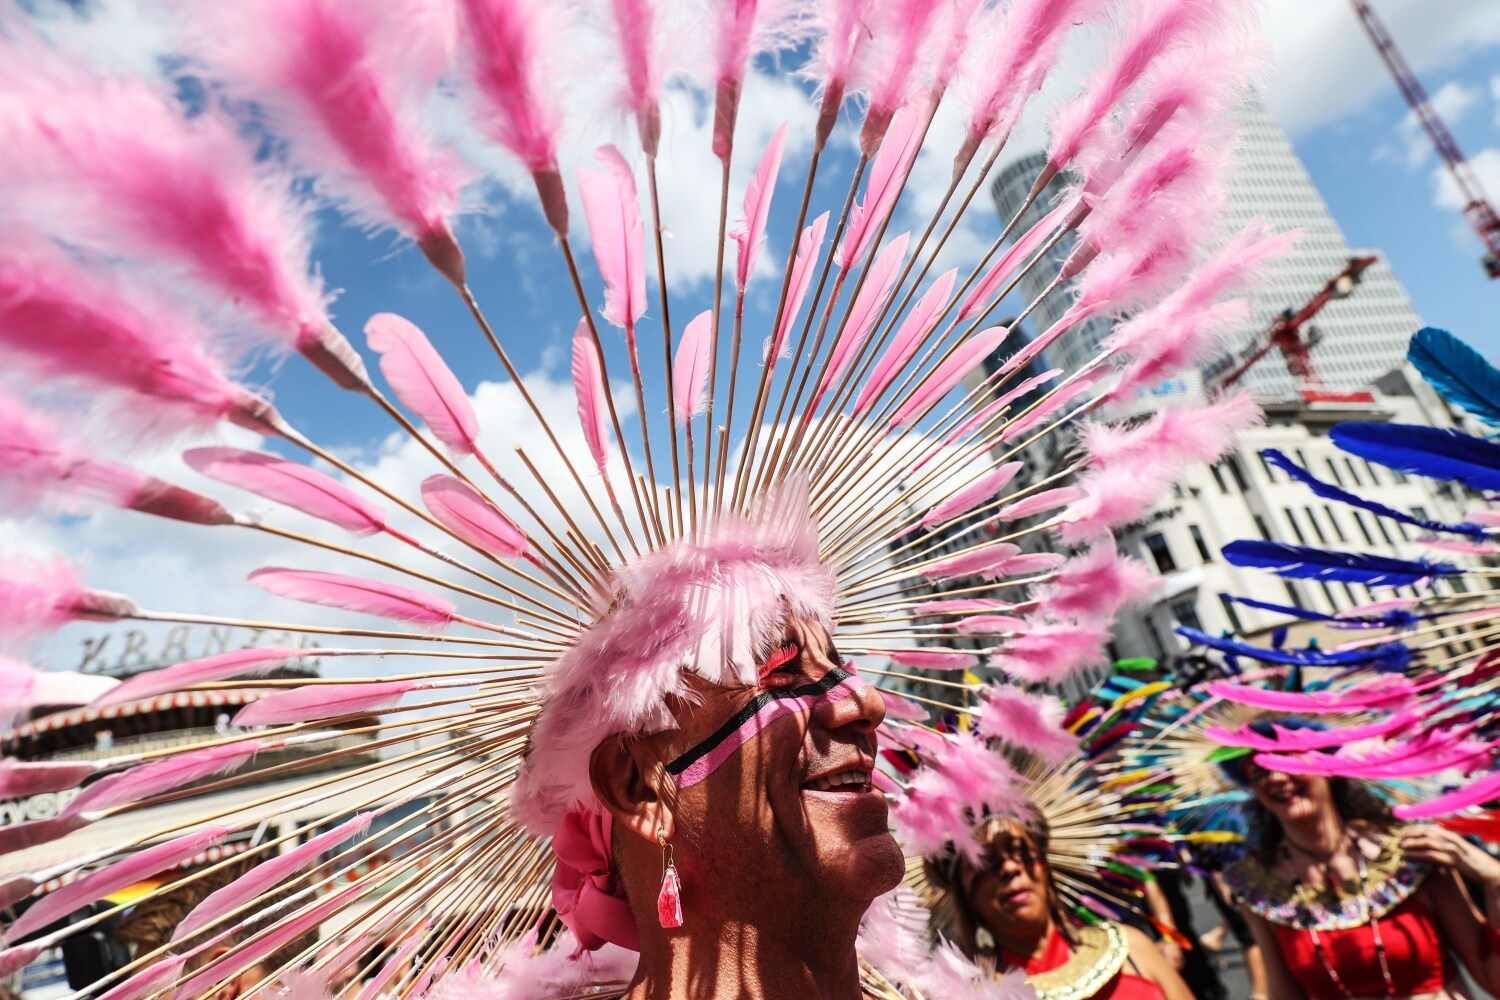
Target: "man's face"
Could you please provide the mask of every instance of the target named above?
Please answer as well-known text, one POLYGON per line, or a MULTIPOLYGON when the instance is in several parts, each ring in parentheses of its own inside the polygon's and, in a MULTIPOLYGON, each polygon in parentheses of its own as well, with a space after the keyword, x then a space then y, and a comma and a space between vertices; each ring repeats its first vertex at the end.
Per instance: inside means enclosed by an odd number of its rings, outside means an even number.
POLYGON ((680 728, 652 738, 673 780, 676 857, 684 882, 741 894, 754 905, 775 906, 794 890, 867 901, 897 885, 904 869, 903 855, 889 831, 885 798, 871 783, 876 747, 875 731, 885 716, 880 694, 851 675, 824 629, 810 622, 789 621, 782 645, 761 663, 759 681, 751 686, 717 686, 691 678, 695 703, 674 705, 680 728))

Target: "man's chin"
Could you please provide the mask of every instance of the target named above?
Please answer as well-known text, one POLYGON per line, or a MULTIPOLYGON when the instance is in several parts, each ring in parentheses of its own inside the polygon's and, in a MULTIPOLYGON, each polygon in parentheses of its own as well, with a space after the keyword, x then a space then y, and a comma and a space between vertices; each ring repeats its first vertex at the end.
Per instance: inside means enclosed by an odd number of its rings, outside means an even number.
POLYGON ((855 898, 873 899, 895 888, 904 878, 906 864, 904 856, 898 843, 889 832, 843 841, 834 849, 822 853, 830 860, 825 866, 831 890, 835 883, 843 894, 855 898))

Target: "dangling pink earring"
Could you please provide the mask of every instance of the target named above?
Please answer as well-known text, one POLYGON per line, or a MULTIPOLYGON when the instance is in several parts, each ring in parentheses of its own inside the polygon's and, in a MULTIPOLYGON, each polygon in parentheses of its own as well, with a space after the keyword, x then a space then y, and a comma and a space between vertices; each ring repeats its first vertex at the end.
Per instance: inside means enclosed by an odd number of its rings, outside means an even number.
POLYGON ((658 842, 662 849, 662 882, 657 904, 660 926, 666 930, 683 926, 683 918, 680 895, 681 888, 679 876, 675 866, 674 853, 663 832, 659 829, 657 833, 658 842))

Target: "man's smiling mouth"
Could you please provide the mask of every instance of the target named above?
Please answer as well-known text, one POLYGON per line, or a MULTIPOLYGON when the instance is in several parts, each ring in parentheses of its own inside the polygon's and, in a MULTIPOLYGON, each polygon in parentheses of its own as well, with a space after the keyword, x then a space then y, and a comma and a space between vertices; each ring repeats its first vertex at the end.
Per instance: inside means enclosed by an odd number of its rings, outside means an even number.
POLYGON ((815 791, 865 791, 871 789, 871 773, 866 770, 857 770, 849 769, 809 780, 801 786, 805 789, 815 791))

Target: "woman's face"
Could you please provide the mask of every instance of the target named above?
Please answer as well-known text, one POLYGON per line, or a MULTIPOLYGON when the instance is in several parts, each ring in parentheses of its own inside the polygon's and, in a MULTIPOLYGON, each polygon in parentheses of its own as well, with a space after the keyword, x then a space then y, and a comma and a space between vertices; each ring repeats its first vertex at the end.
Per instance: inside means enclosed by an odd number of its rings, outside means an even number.
POLYGON ((1245 765, 1245 777, 1256 799, 1283 824, 1311 818, 1334 808, 1330 783, 1326 778, 1308 775, 1294 775, 1278 770, 1269 770, 1252 761, 1245 765))
POLYGON ((1046 932, 1050 913, 1049 883, 1046 869, 1035 841, 1023 828, 1013 827, 999 832, 990 843, 986 852, 986 863, 971 880, 969 894, 977 920, 999 940, 1039 938, 1046 932))

